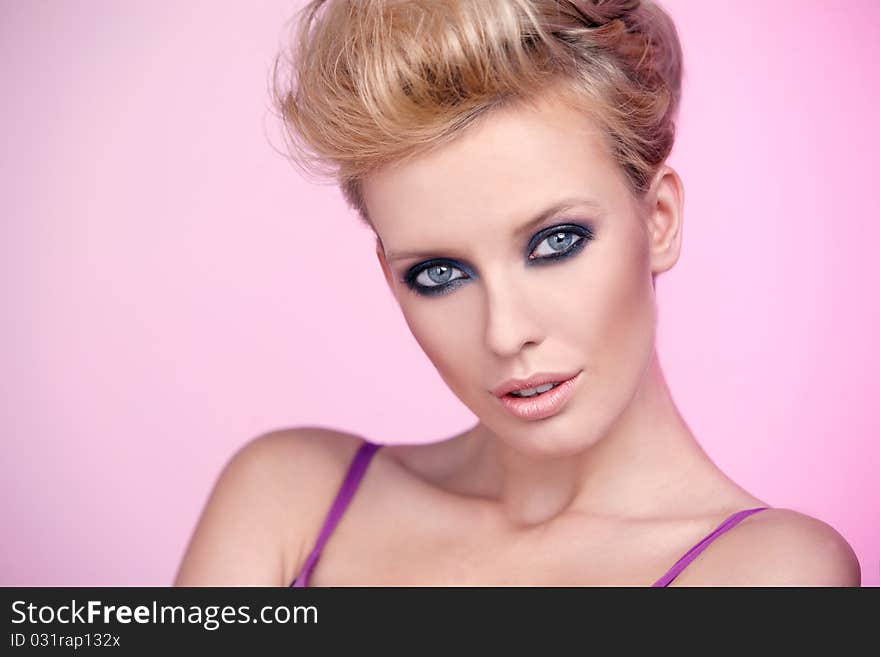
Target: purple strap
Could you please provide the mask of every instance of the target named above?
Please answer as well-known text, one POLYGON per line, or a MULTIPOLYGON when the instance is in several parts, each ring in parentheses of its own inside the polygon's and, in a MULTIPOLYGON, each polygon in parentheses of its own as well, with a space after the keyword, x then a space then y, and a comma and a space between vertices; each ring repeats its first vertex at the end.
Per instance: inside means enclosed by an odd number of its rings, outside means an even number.
POLYGON ((716 538, 748 516, 770 507, 759 507, 739 511, 732 514, 714 530, 689 549, 666 573, 651 586, 654 587, 665 587, 680 574, 682 570, 702 552, 716 538))
POLYGON ((300 575, 293 580, 290 587, 307 587, 310 574, 318 560, 323 547, 336 525, 343 515, 359 484, 373 455, 382 446, 377 444, 364 440, 352 460, 342 484, 331 506, 312 551, 303 565, 300 575))

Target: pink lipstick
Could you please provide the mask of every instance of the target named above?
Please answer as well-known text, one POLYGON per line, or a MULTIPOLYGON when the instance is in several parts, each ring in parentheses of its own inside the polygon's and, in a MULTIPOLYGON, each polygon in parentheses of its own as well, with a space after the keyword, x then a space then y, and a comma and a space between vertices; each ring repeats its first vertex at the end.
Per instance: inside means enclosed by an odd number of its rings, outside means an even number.
POLYGON ((503 407, 511 414, 521 419, 530 421, 543 419, 554 415, 559 412, 571 396, 574 389, 581 376, 582 370, 564 379, 564 375, 555 375, 551 374, 537 375, 524 380, 511 380, 493 390, 503 407), (528 397, 518 397, 510 393, 517 390, 532 389, 549 383, 557 384, 550 389, 528 397))

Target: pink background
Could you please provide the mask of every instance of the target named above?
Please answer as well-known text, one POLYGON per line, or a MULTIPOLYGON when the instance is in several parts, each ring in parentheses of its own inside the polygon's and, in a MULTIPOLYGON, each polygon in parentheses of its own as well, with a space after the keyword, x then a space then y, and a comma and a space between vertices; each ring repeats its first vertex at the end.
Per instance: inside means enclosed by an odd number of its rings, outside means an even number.
MULTIPOLYGON (((0 547, 0 585, 169 585, 199 512, 221 467, 238 446, 261 433, 287 426, 324 425, 355 431, 382 443, 440 440, 475 421, 445 386, 415 343, 384 283, 369 238, 334 187, 309 184, 270 146, 283 147, 267 98, 268 67, 298 2, 64 2, 3 0, 0 4, 0 138, 0 261, 3 300, 0 501, 5 538, 0 547)), ((677 266, 658 280, 661 359, 680 409, 710 455, 734 479, 770 504, 815 515, 840 531, 859 554, 865 585, 880 585, 878 372, 880 200, 877 190, 880 10, 873 0, 846 3, 666 0, 684 42, 686 74, 678 141, 671 160, 687 187, 683 254, 677 266)))

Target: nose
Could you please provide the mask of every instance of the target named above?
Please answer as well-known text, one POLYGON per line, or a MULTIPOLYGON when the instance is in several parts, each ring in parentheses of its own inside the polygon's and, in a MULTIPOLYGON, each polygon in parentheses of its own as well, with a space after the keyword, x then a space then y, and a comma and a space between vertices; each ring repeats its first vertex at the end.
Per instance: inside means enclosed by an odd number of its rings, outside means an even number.
POLYGON ((485 341, 489 349, 499 357, 511 357, 517 355, 527 344, 539 344, 544 337, 539 325, 539 316, 531 300, 522 286, 508 277, 504 279, 496 277, 493 282, 485 282, 486 306, 486 318, 485 341))

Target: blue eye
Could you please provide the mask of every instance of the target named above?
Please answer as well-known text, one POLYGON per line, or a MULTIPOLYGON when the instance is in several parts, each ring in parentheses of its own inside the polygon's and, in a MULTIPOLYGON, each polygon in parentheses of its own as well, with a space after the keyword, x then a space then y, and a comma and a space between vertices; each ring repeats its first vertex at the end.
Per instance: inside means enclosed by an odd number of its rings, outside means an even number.
POLYGON ((574 251, 578 251, 584 246, 585 242, 588 238, 571 230, 562 230, 555 228, 552 233, 538 242, 536 248, 529 254, 529 261, 544 260, 551 260, 572 255, 574 251), (538 247, 547 242, 548 248, 541 253, 538 253, 538 247), (534 252, 539 254, 533 257, 534 252))
MULTIPOLYGON (((589 226, 576 224, 572 225, 555 226, 536 235, 529 243, 528 261, 530 265, 543 265, 572 256, 581 251, 593 236, 592 230, 589 226), (548 248, 539 249, 545 242, 548 248)), ((447 261, 438 259, 416 265, 405 274, 402 281, 415 292, 423 296, 444 295, 461 286, 463 281, 472 277, 461 268, 453 265, 447 261)))
POLYGON ((427 264, 407 275, 405 281, 411 288, 420 293, 430 295, 446 293, 461 284, 452 282, 469 278, 462 270, 443 261, 433 264, 427 264), (463 276, 454 276, 453 272, 464 274, 463 276))
MULTIPOLYGON (((428 290, 432 288, 441 288, 444 293, 451 289, 450 283, 453 281, 463 280, 467 275, 462 270, 457 267, 443 263, 443 264, 430 265, 418 271, 408 282, 418 290, 428 290), (465 275, 461 276, 455 276, 453 272, 458 272, 465 275)), ((429 294, 439 294, 440 290, 429 292, 429 294)))

